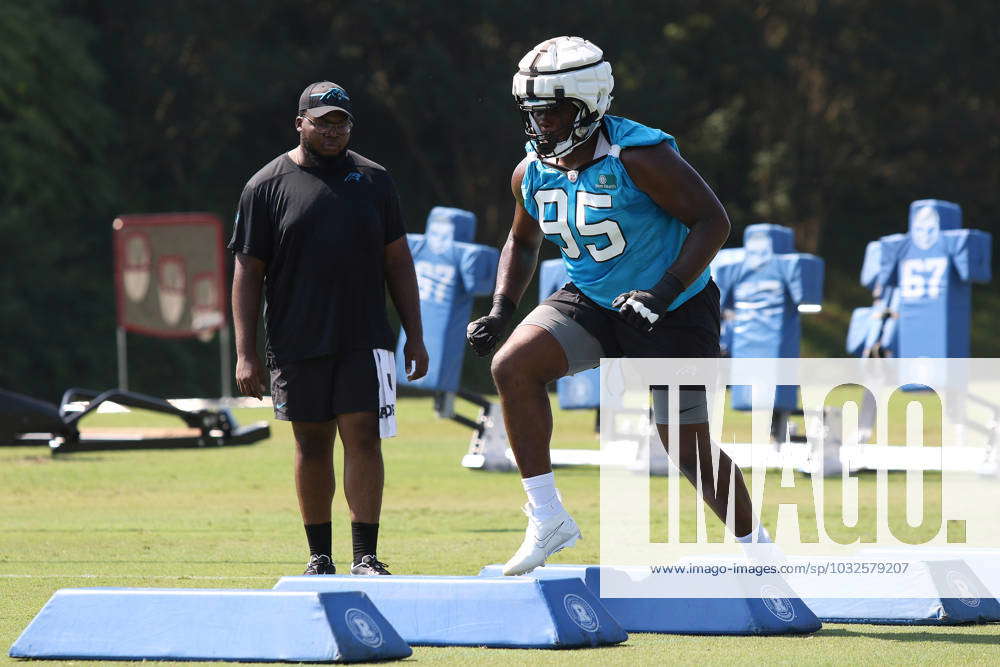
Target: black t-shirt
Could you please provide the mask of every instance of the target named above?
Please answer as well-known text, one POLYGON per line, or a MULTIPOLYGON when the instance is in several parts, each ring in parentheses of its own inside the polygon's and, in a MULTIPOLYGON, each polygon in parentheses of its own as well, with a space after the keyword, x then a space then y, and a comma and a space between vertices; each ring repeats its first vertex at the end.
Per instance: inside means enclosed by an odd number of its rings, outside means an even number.
POLYGON ((268 365, 272 367, 294 361, 339 353, 348 350, 381 348, 392 349, 394 342, 385 307, 384 247, 405 234, 396 188, 386 169, 352 151, 347 151, 334 165, 322 168, 299 167, 285 153, 270 162, 249 180, 241 196, 229 249, 267 262, 264 291, 268 365))

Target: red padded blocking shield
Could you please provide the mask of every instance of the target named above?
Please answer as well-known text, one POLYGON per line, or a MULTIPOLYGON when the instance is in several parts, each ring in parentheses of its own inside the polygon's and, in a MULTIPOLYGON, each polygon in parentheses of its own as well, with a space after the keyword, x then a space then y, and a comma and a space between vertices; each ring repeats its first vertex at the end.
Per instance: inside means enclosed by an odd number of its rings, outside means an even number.
POLYGON ((228 303, 224 287, 224 264, 222 224, 217 216, 206 213, 166 213, 162 214, 122 215, 113 220, 117 321, 126 331, 161 337, 177 338, 209 335, 225 325, 228 303))

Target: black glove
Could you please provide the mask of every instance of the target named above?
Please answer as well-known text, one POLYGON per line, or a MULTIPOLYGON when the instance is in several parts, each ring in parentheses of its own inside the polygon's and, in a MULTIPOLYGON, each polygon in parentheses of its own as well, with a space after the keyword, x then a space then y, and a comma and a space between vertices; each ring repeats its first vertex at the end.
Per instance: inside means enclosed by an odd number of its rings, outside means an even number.
POLYGON ((617 308, 625 321, 629 324, 648 333, 653 331, 657 322, 666 314, 669 306, 684 289, 682 282, 668 271, 658 283, 647 290, 635 290, 621 294, 612 303, 612 307, 617 308))
POLYGON ((487 356, 496 347, 509 324, 516 309, 516 305, 507 297, 502 294, 494 295, 492 310, 489 314, 470 323, 467 327, 467 341, 479 357, 487 356))

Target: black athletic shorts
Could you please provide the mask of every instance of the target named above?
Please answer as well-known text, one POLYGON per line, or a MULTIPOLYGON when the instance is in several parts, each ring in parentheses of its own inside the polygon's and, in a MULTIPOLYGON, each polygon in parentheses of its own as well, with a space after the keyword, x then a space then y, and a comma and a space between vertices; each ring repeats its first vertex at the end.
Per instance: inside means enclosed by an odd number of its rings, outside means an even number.
POLYGON ((271 392, 276 419, 289 421, 322 422, 333 420, 337 415, 356 412, 377 412, 386 417, 395 416, 381 413, 395 407, 395 367, 380 369, 380 365, 390 366, 393 362, 391 352, 371 349, 351 351, 333 356, 326 356, 291 362, 271 370, 271 392))
POLYGON ((611 358, 659 358, 720 357, 720 326, 721 322, 720 293, 714 281, 710 280, 705 287, 678 308, 661 316, 652 334, 640 330, 626 323, 618 312, 601 307, 586 296, 572 282, 554 293, 541 304, 550 306, 577 323, 597 340, 603 350, 603 356, 611 358))

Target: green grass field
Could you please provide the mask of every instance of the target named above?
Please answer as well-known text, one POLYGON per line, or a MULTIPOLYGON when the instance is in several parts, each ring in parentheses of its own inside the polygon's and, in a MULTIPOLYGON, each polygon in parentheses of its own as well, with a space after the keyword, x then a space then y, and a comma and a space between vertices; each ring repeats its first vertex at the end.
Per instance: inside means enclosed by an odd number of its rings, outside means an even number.
MULTIPOLYGON (((66 587, 96 586, 270 588, 280 576, 300 573, 308 556, 293 491, 291 435, 287 423, 272 422, 273 438, 253 446, 227 449, 83 453, 53 459, 44 447, 0 447, 0 644, 3 654, 55 590, 66 587)), ((400 400, 400 437, 384 442, 387 476, 379 554, 396 574, 475 574, 483 564, 505 560, 519 544, 524 527, 523 496, 516 474, 469 472, 458 465, 470 433, 458 425, 434 418, 429 398, 400 400)), ((568 651, 536 651, 417 647, 411 660, 421 663, 547 664, 762 663, 801 664, 1000 664, 1000 625, 949 627, 906 627, 828 624, 817 634, 804 637, 699 637, 635 634, 619 647, 568 651)), ((560 469, 557 483, 587 538, 576 547, 558 554, 551 562, 597 562, 599 522, 598 469, 560 469)), ((598 446, 591 413, 556 413, 555 447, 598 446)), ((339 493, 335 503, 335 559, 342 572, 350 556, 350 536, 344 499, 339 493)), ((175 426, 171 418, 136 413, 129 415, 95 415, 83 425, 175 426)), ((240 423, 271 418, 270 410, 239 410, 240 423)))

